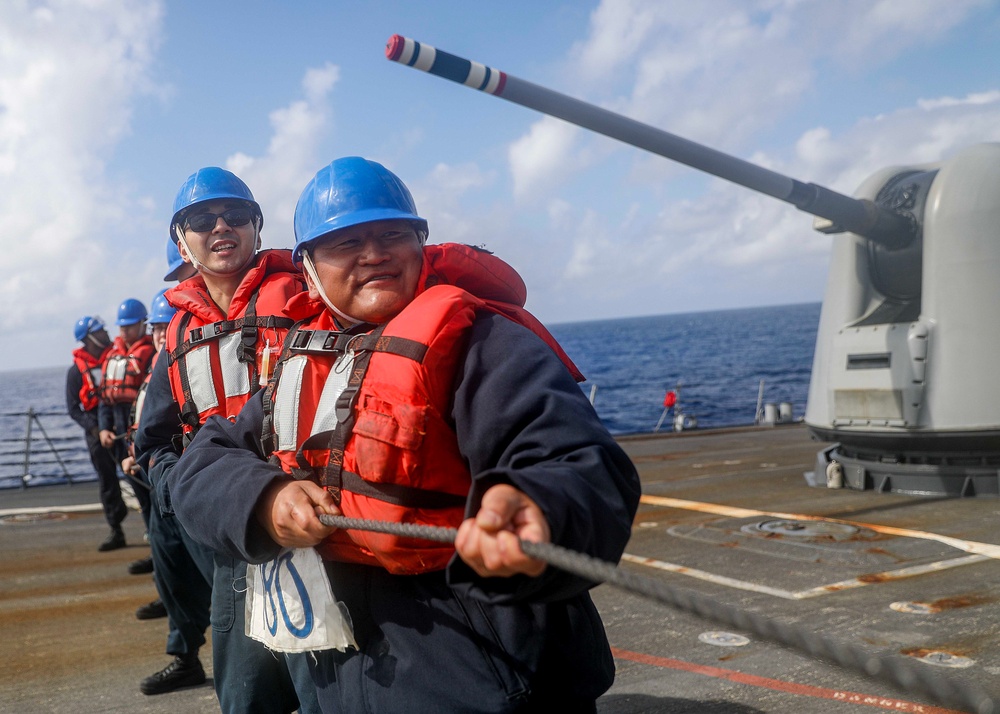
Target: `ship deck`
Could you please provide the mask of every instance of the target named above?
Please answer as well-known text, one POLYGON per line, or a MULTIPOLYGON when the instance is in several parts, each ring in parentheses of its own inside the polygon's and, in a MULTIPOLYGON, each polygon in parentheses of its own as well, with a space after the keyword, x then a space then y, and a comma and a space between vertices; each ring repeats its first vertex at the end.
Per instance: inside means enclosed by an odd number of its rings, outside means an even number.
MULTIPOLYGON (((1000 620, 995 613, 1000 591, 1000 561, 983 543, 995 542, 1000 503, 996 498, 957 499, 811 488, 803 477, 824 444, 812 440, 801 424, 619 437, 641 474, 643 498, 622 568, 705 599, 815 635, 853 644, 878 657, 903 657, 917 666, 983 687, 1000 700, 1000 620)), ((150 576, 129 576, 125 564, 146 554, 140 517, 134 513, 124 523, 130 548, 102 554, 95 547, 106 534, 94 483, 0 491, 0 629, 5 635, 0 654, 0 711, 197 713, 219 711, 210 685, 148 698, 138 691, 139 680, 166 665, 164 620, 136 621, 134 610, 157 596, 150 576)), ((616 656, 617 682, 599 701, 599 712, 619 714, 646 712, 722 713, 791 712, 949 712, 920 695, 765 640, 752 632, 735 629, 609 585, 593 590, 616 656)), ((201 657, 210 675, 211 653, 207 645, 201 657)))

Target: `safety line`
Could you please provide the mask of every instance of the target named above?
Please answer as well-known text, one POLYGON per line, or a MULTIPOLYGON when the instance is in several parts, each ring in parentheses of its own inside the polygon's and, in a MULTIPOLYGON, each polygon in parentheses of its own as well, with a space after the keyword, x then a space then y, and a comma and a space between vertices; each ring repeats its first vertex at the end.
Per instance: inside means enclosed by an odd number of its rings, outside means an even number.
POLYGON ((768 517, 792 520, 807 520, 840 523, 868 529, 884 534, 939 542, 957 549, 995 559, 1000 559, 1000 545, 966 540, 923 531, 846 520, 808 514, 795 514, 764 511, 660 496, 642 495, 639 502, 649 505, 655 505, 727 516, 737 518, 760 517, 768 517))
POLYGON ((616 658, 653 666, 688 672, 785 693, 835 701, 915 714, 961 714, 956 710, 943 708, 877 695, 871 695, 789 682, 706 665, 701 665, 676 659, 656 656, 630 651, 611 646, 612 654, 616 658))
MULTIPOLYGON (((813 656, 829 660, 841 666, 888 682, 909 692, 919 692, 940 704, 962 707, 977 714, 1000 714, 1000 704, 974 681, 967 681, 916 663, 912 658, 897 655, 879 656, 852 642, 840 641, 814 629, 801 627, 718 601, 697 592, 676 588, 667 583, 618 568, 615 563, 607 562, 549 543, 537 543, 521 540, 520 546, 524 554, 594 582, 604 582, 674 607, 754 634, 813 656)), ((377 521, 322 514, 318 518, 326 525, 349 530, 363 530, 453 544, 458 529, 407 523, 377 521)))

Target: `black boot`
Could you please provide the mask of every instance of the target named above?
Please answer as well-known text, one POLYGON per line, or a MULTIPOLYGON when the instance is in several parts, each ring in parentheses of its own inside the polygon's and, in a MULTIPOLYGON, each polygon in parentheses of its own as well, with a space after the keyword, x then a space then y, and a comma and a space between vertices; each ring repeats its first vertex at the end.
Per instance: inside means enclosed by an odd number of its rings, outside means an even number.
POLYGON ((140 684, 140 689, 143 694, 152 695, 167 693, 181 688, 195 686, 205 683, 206 677, 203 668, 196 654, 195 655, 178 656, 164 669, 144 679, 140 684))
POLYGON ((108 537, 99 545, 98 550, 104 552, 118 549, 126 547, 126 542, 124 533, 120 526, 113 528, 112 529, 108 537))
POLYGON ((162 618, 167 616, 167 612, 163 603, 159 598, 149 603, 138 608, 136 612, 137 619, 142 620, 146 620, 162 618))
POLYGON ((151 557, 141 558, 128 564, 127 568, 129 573, 134 575, 152 573, 153 571, 153 563, 151 557))

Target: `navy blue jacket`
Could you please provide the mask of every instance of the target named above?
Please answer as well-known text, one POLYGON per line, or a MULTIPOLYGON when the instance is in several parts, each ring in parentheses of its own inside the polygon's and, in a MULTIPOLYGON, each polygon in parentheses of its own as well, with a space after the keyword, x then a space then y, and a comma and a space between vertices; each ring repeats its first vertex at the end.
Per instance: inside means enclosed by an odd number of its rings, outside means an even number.
POLYGON ((162 475, 179 459, 182 430, 179 407, 172 394, 169 378, 167 354, 163 353, 157 358, 146 389, 141 418, 134 439, 136 461, 148 478, 152 489, 151 496, 163 515, 172 514, 166 482, 162 475))
POLYGON ((69 416, 87 432, 95 436, 98 428, 97 408, 90 410, 84 410, 80 400, 80 392, 83 386, 83 376, 75 364, 67 370, 65 393, 67 411, 69 416))

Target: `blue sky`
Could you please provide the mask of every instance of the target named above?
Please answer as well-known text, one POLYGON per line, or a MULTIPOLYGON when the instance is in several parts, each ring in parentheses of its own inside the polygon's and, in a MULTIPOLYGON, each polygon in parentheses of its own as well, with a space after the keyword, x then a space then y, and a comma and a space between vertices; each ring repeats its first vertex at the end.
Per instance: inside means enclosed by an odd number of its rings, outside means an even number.
POLYGON ((85 313, 111 318, 120 300, 135 296, 148 305, 161 283, 173 194, 197 167, 220 164, 243 176, 263 206, 265 247, 291 246, 291 217, 299 192, 315 171, 338 156, 357 154, 383 162, 410 186, 434 240, 484 244, 521 271, 529 288, 529 309, 548 323, 822 300, 831 238, 811 231, 811 218, 789 206, 532 111, 385 60, 384 42, 396 32, 799 178, 851 194, 864 178, 885 166, 938 161, 968 144, 1000 140, 1000 3, 980 0, 777 0, 505 2, 190 1, 116 0, 9 0, 0 7, 0 236, 0 327, 24 348, 6 351, 0 370, 68 364, 74 321, 85 313))

